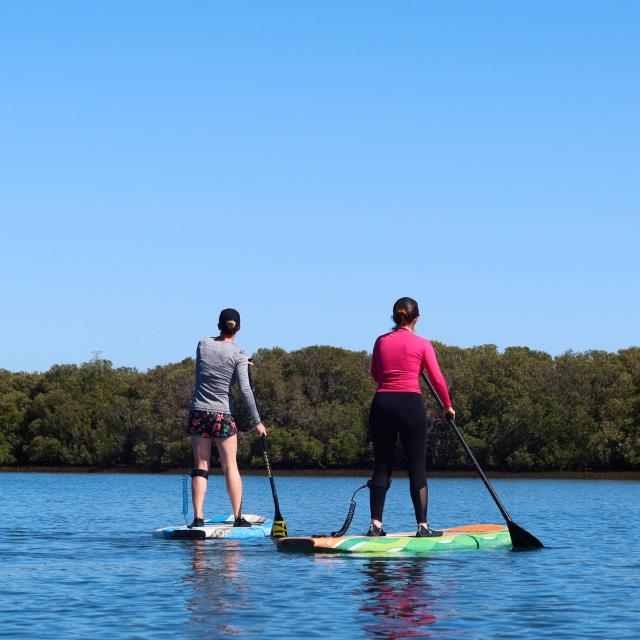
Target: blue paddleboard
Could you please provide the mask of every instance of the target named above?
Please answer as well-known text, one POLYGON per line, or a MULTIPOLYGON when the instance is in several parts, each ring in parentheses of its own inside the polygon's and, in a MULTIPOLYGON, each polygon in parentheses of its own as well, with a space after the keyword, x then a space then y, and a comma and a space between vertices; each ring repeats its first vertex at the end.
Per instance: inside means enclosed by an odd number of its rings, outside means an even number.
POLYGON ((235 540, 252 539, 262 539, 270 536, 273 520, 261 516, 244 514, 244 518, 251 523, 252 527, 233 527, 234 516, 220 516, 206 520, 203 527, 190 528, 185 525, 178 527, 167 527, 154 530, 153 537, 162 539, 177 540, 231 539, 235 540))

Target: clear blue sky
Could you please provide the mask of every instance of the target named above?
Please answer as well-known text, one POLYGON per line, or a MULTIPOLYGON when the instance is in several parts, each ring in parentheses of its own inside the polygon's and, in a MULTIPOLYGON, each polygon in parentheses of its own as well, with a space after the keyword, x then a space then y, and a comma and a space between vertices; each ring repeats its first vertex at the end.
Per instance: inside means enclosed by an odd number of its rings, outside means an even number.
POLYGON ((421 303, 420 334, 452 345, 524 345, 554 353, 594 348, 612 350, 640 344, 640 72, 640 2, 550 2, 329 2, 20 1, 0 6, 0 216, 0 368, 43 371, 55 363, 83 362, 97 349, 117 366, 150 367, 192 356, 199 337, 214 334, 219 309, 232 305, 242 312, 243 328, 237 341, 249 351, 274 346, 292 349, 318 343, 369 351, 376 336, 388 329, 393 300, 408 294, 421 303))

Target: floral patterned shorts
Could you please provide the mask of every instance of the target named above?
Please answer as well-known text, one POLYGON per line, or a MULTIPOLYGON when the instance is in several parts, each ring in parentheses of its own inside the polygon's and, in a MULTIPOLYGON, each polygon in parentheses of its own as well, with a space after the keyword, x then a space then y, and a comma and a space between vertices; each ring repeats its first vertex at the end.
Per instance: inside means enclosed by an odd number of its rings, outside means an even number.
POLYGON ((234 417, 230 414, 212 412, 197 410, 191 410, 189 416, 188 427, 187 431, 189 435, 204 438, 227 438, 237 434, 237 426, 234 417))

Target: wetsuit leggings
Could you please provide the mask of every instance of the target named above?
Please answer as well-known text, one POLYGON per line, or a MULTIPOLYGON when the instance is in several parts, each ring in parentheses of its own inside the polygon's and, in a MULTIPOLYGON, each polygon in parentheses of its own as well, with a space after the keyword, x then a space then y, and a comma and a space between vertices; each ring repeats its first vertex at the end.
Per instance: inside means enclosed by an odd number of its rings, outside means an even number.
POLYGON ((407 463, 407 471, 410 483, 410 491, 417 523, 426 522, 428 491, 425 474, 426 440, 427 421, 425 409, 421 394, 408 392, 383 392, 375 394, 370 411, 369 426, 374 453, 374 470, 370 488, 370 498, 371 518, 381 521, 387 492, 391 482, 391 475, 394 467, 396 443, 399 434, 407 463))

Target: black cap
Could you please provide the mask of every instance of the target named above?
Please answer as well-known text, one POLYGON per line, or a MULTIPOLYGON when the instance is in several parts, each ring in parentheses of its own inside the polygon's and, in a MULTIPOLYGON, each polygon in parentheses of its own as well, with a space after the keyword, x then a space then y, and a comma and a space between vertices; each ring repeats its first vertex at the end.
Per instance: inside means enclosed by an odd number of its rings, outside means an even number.
POLYGON ((232 308, 227 308, 220 311, 219 322, 219 326, 225 326, 227 322, 231 320, 235 322, 237 326, 240 325, 240 315, 238 311, 232 308))

